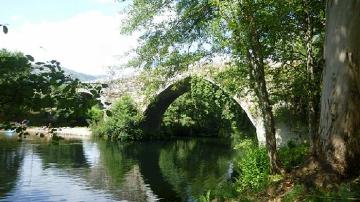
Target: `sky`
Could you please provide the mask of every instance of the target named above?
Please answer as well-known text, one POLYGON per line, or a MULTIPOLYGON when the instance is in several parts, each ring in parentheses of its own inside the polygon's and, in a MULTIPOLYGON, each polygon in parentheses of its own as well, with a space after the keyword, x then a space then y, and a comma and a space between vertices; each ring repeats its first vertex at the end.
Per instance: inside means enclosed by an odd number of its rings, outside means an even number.
POLYGON ((32 55, 36 61, 58 60, 64 67, 83 73, 94 75, 105 75, 109 66, 119 66, 125 63, 129 57, 125 54, 137 46, 137 36, 120 35, 120 28, 125 17, 123 11, 126 7, 125 3, 114 2, 116 0, 0 0, 0 24, 6 24, 9 30, 8 34, 0 33, 0 49, 4 48, 14 51, 20 51, 26 54, 32 55))

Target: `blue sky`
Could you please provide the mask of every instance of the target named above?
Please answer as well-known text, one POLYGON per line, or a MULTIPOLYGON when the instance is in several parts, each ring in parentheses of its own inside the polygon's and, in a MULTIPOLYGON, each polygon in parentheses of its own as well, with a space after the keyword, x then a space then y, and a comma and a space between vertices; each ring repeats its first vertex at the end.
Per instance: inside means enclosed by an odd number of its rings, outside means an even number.
POLYGON ((19 51, 32 55, 39 61, 55 59, 60 61, 66 67, 81 72, 96 75, 101 74, 105 74, 107 67, 114 66, 118 66, 125 63, 127 59, 126 54, 128 52, 137 45, 136 36, 124 36, 120 34, 120 29, 122 22, 126 17, 121 11, 125 8, 124 3, 119 3, 112 0, 0 0, 0 24, 8 24, 9 34, 0 34, 0 48, 4 48, 15 51, 19 51))
POLYGON ((9 24, 16 27, 19 23, 18 19, 20 18, 24 21, 29 21, 33 23, 37 23, 45 21, 57 21, 72 17, 72 16, 89 11, 98 11, 105 15, 109 15, 114 14, 120 11, 124 4, 125 3, 116 3, 112 0, 1 0, 0 7, 0 20, 9 24))

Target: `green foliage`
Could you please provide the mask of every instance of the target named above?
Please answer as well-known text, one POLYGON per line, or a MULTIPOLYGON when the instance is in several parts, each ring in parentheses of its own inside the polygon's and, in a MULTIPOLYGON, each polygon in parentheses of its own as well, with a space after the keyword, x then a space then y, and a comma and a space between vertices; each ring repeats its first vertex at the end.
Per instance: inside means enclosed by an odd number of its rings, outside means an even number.
POLYGON ((342 201, 359 200, 360 198, 360 186, 359 182, 346 182, 348 183, 343 183, 341 184, 333 190, 318 190, 310 194, 311 195, 307 197, 310 201, 320 201, 318 200, 327 201, 342 201))
POLYGON ((102 109, 101 109, 99 105, 95 105, 93 106, 88 110, 87 115, 89 118, 88 120, 89 124, 95 124, 101 121, 104 117, 104 113, 102 109))
POLYGON ((283 201, 287 202, 298 201, 306 201, 313 202, 322 201, 326 202, 337 201, 358 201, 360 198, 360 186, 359 182, 345 182, 331 189, 319 189, 307 188, 302 184, 298 184, 294 186, 291 190, 284 195, 283 201))
POLYGON ((281 160, 281 161, 287 170, 289 170, 293 168, 302 164, 309 155, 309 145, 307 144, 301 144, 297 145, 294 143, 290 141, 286 147, 281 147, 279 150, 279 157, 281 160))
POLYGON ((191 80, 191 91, 185 94, 172 103, 164 115, 163 122, 164 132, 176 135, 190 135, 194 134, 198 135, 211 136, 217 135, 228 136, 239 130, 244 130, 252 127, 252 126, 246 114, 234 100, 232 100, 231 96, 214 84, 201 78, 196 78, 196 77, 191 80))
POLYGON ((124 24, 123 30, 129 33, 142 30, 141 43, 136 52, 136 56, 130 66, 159 70, 164 77, 171 77, 177 72, 185 71, 190 67, 197 65, 199 60, 203 64, 211 61, 214 56, 228 56, 226 62, 232 65, 232 70, 218 76, 226 88, 232 93, 242 93, 248 95, 246 91, 259 89, 254 86, 254 76, 248 76, 253 72, 249 68, 254 62, 266 69, 265 74, 267 85, 272 103, 282 105, 277 108, 291 113, 287 120, 305 122, 299 117, 306 117, 309 98, 315 97, 317 103, 320 89, 320 80, 323 62, 322 57, 322 51, 324 35, 325 3, 321 0, 306 1, 298 0, 288 0, 284 1, 268 0, 251 1, 253 0, 235 1, 226 0, 192 1, 134 0, 128 10, 129 17, 128 22, 124 24), (313 58, 314 80, 309 73, 306 64, 308 57, 313 58), (312 50, 307 51, 308 45, 312 50))
POLYGON ((30 101, 25 98, 33 96, 34 92, 28 79, 30 76, 31 70, 31 66, 27 58, 23 54, 19 53, 15 53, 9 52, 4 49, 0 51, 0 90, 1 94, 0 103, 0 122, 7 121, 13 119, 22 115, 25 110, 26 106, 30 104, 30 101))
POLYGON ((233 95, 247 95, 250 88, 249 83, 250 85, 248 78, 247 79, 248 72, 246 68, 240 68, 237 66, 233 64, 229 64, 224 71, 221 71, 215 72, 214 77, 216 80, 216 82, 220 84, 225 90, 233 95))
POLYGON ((260 147, 251 140, 246 140, 246 139, 235 147, 235 148, 239 150, 241 153, 240 159, 236 163, 236 167, 239 173, 239 176, 235 183, 236 190, 240 193, 249 193, 247 192, 255 193, 259 191, 265 187, 269 182, 269 176, 270 172, 269 167, 269 160, 267 154, 266 148, 260 147))
POLYGON ((302 185, 296 185, 290 190, 292 191, 287 192, 284 197, 283 200, 285 202, 292 202, 297 200, 301 197, 305 197, 303 196, 305 192, 305 187, 302 185))
POLYGON ((201 195, 199 198, 199 202, 211 202, 212 198, 211 197, 211 192, 209 189, 205 195, 201 195))
POLYGON ((112 107, 110 111, 112 115, 104 120, 99 121, 97 124, 92 124, 92 131, 97 135, 102 137, 106 137, 112 140, 127 141, 140 140, 144 138, 142 131, 140 128, 140 124, 142 117, 137 108, 134 102, 130 96, 122 96, 112 107))
POLYGON ((56 125, 64 124, 69 125, 86 124, 86 111, 96 104, 99 104, 99 95, 102 88, 99 86, 81 83, 78 79, 74 79, 67 75, 61 68, 60 63, 54 60, 46 62, 34 62, 34 57, 20 53, 15 53, 4 50, 0 50, 0 92, 2 92, 0 96, 0 122, 4 123, 15 122, 20 122, 25 119, 30 119, 30 124, 35 124, 46 125, 49 123, 56 125))

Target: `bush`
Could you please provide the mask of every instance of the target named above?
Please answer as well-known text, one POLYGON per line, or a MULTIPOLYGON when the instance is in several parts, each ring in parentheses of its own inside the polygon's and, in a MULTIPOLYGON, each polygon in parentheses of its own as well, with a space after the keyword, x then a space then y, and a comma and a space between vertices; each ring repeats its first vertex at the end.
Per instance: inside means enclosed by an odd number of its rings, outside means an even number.
POLYGON ((306 188, 304 184, 298 184, 293 187, 290 191, 285 194, 282 201, 286 202, 299 201, 309 201, 313 202, 322 201, 359 201, 360 195, 360 184, 354 180, 354 181, 342 183, 330 189, 328 188, 306 188))
POLYGON ((305 161, 305 159, 309 153, 309 145, 307 144, 300 144, 296 145, 296 144, 290 141, 287 145, 286 147, 281 147, 279 150, 279 157, 284 166, 287 170, 289 170, 301 164, 305 161))
POLYGON ((241 193, 251 192, 255 192, 259 191, 267 185, 269 181, 270 168, 266 148, 258 146, 254 141, 246 139, 236 146, 235 148, 240 150, 241 154, 240 158, 236 164, 236 170, 238 168, 239 176, 235 183, 236 190, 241 193))
POLYGON ((87 121, 89 125, 96 124, 102 120, 104 115, 103 111, 102 110, 99 106, 100 105, 95 105, 93 106, 89 109, 87 113, 87 117, 89 117, 89 119, 87 121))
POLYGON ((114 104, 110 111, 111 116, 104 120, 100 121, 96 124, 92 124, 92 129, 95 134, 102 137, 106 137, 112 140, 126 141, 139 140, 143 138, 143 133, 140 128, 140 124, 142 117, 138 111, 134 102, 129 96, 122 96, 118 102, 114 104))

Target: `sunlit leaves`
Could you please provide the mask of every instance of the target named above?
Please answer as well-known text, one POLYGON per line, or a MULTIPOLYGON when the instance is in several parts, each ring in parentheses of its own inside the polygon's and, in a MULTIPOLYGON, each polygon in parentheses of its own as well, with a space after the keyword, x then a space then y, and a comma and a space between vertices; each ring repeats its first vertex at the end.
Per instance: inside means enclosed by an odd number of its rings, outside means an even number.
POLYGON ((107 137, 112 140, 127 141, 140 140, 144 138, 142 131, 140 128, 140 123, 142 119, 141 113, 138 110, 134 102, 131 97, 127 96, 122 96, 111 108, 110 110, 106 110, 105 112, 108 117, 104 120, 99 121, 95 126, 94 124, 93 130, 96 135, 103 136, 107 137))

